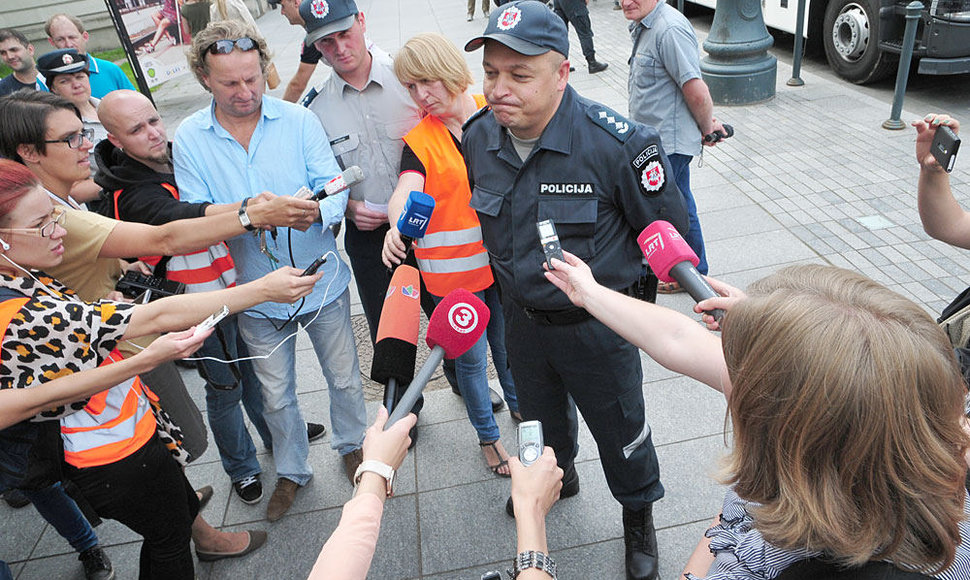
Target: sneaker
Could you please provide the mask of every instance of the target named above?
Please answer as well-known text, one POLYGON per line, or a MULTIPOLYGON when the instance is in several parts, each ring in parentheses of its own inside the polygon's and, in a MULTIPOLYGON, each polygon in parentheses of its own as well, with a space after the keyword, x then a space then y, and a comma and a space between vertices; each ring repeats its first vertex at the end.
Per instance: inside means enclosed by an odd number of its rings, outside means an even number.
POLYGON ((326 427, 321 424, 307 422, 307 429, 308 441, 312 442, 313 441, 322 437, 326 434, 326 427))
POLYGON ((233 483, 233 487, 241 500, 247 504, 254 504, 259 502, 263 495, 262 486, 259 477, 259 473, 245 478, 239 481, 233 483))
POLYGON ((608 63, 600 62, 593 59, 588 61, 588 68, 590 74, 595 74, 603 71, 608 68, 608 63))
POLYGON ((115 574, 111 562, 106 554, 100 546, 96 546, 81 553, 78 558, 82 563, 84 570, 86 580, 114 580, 115 574))
POLYGON ((22 508, 30 504, 30 500, 24 495, 22 491, 15 489, 9 489, 3 493, 3 500, 11 507, 17 509, 22 508))

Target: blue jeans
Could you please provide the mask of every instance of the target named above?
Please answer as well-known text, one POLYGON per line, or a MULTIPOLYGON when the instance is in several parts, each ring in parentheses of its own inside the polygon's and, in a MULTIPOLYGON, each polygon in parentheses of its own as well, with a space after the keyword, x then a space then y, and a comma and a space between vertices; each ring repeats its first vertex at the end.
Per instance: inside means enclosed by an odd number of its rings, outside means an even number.
POLYGON ((65 538, 78 553, 83 552, 98 545, 99 541, 93 529, 76 504, 67 494, 60 481, 49 487, 41 490, 22 490, 24 494, 31 502, 42 517, 56 529, 61 536, 65 538))
POLYGON ((507 355, 505 343, 505 327, 504 314, 500 299, 500 294, 497 282, 483 291, 485 304, 490 309, 490 319, 486 331, 487 341, 491 351, 493 364, 496 370, 498 380, 503 391, 503 396, 511 412, 518 412, 519 409, 515 387, 507 355))
MULTIPOLYGON (((323 308, 317 317, 317 311, 303 312, 293 320, 308 333, 329 388, 331 428, 331 446, 343 456, 361 447, 366 427, 366 415, 355 342, 350 319, 350 293, 346 288, 341 296, 323 308)), ((307 460, 309 448, 305 423, 300 412, 296 392, 295 358, 296 352, 295 341, 291 339, 282 344, 270 357, 253 361, 253 369, 263 388, 264 417, 271 433, 278 476, 287 478, 302 486, 312 478, 312 471, 307 460)), ((252 355, 259 356, 268 353, 297 327, 291 324, 279 333, 268 319, 243 314, 239 319, 239 330, 252 355)), ((284 321, 275 319, 277 327, 284 321)))
MULTIPOLYGON (((271 448, 272 436, 264 418, 261 386, 253 371, 252 363, 248 361, 227 364, 209 360, 198 361, 198 372, 205 381, 206 405, 209 422, 224 470, 234 483, 262 472, 256 456, 257 451, 244 420, 243 409, 257 431, 265 447, 271 448)), ((215 331, 203 344, 195 356, 202 357, 212 357, 227 361, 249 356, 249 352, 239 334, 238 316, 233 315, 220 322, 215 331)))
MULTIPOLYGON (((488 342, 492 343, 494 360, 496 350, 500 350, 501 354, 495 364, 497 370, 501 368, 499 372, 500 381, 510 409, 517 410, 518 404, 515 395, 515 389, 508 366, 504 345, 504 323, 500 319, 502 332, 493 331, 493 322, 503 316, 494 284, 488 289, 473 293, 487 303, 490 311, 489 326, 477 342, 464 354, 454 359, 458 383, 470 422, 476 430, 479 440, 483 442, 491 442, 499 439, 500 434, 491 406, 487 374, 487 354, 488 342)), ((442 298, 432 295, 436 305, 441 302, 442 298)))
POLYGON ((0 560, 0 580, 13 580, 12 572, 9 567, 4 561, 0 560))
POLYGON ((684 239, 697 255, 700 261, 697 267, 698 272, 706 275, 708 271, 708 266, 703 238, 694 198, 690 189, 690 178, 689 165, 692 160, 692 156, 674 153, 668 155, 675 182, 686 202, 689 220, 689 229, 684 239))

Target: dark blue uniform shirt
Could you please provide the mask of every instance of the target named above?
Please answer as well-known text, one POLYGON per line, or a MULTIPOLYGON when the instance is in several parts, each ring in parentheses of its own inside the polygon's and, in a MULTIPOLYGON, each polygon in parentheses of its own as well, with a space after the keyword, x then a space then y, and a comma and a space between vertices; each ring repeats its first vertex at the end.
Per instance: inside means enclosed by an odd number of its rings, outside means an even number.
POLYGON ((499 125, 490 111, 479 112, 469 120, 463 132, 462 147, 472 189, 471 205, 480 217, 484 243, 506 299, 510 298, 521 306, 542 310, 561 310, 573 307, 565 294, 544 278, 542 265, 545 259, 539 240, 536 222, 550 218, 555 224, 563 249, 585 260, 600 284, 617 290, 629 287, 640 275, 642 256, 635 238, 648 225, 658 219, 669 221, 683 234, 687 229, 686 205, 671 176, 669 164, 655 129, 627 120, 607 107, 581 97, 568 84, 559 107, 526 160, 520 160, 505 129, 499 125))

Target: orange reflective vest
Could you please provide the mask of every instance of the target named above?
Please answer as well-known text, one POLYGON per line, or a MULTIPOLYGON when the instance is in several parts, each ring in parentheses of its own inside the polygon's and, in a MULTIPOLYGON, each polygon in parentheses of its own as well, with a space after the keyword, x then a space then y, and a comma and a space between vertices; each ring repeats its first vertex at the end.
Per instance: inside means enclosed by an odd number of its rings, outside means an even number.
MULTIPOLYGON (((234 286, 236 281, 234 263, 224 242, 220 242, 200 251, 171 257, 166 266, 165 278, 186 284, 186 293, 212 291, 234 286)), ((113 193, 114 217, 120 219, 118 201, 124 190, 120 189, 113 193)), ((159 263, 161 256, 142 256, 140 260, 153 267, 159 263)), ((161 183, 160 185, 168 191, 175 199, 179 199, 178 189, 169 183, 161 183)))
MULTIPOLYGON (((66 462, 78 468, 92 467, 113 463, 130 455, 147 443, 156 432, 156 423, 149 399, 157 401, 157 397, 136 376, 93 396, 83 410, 68 416, 61 418, 61 431, 66 462)), ((115 349, 99 367, 123 360, 122 355, 115 349)))
MULTIPOLYGON (((470 206, 471 193, 463 158, 455 146, 452 135, 442 122, 429 114, 403 138, 425 167, 425 193, 435 198, 435 206, 424 238, 415 241, 414 252, 426 287, 433 295, 444 296, 456 288, 464 288, 475 293, 490 286, 494 282, 486 250, 483 245, 480 223, 476 213, 470 206)), ((474 95, 478 107, 485 106, 484 95, 474 95)))

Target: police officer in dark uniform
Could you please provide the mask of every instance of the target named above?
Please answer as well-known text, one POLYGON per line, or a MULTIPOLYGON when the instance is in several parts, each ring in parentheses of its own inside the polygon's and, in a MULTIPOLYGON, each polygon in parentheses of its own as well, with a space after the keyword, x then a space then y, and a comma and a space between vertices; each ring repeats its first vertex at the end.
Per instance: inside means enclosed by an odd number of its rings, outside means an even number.
POLYGON ((663 496, 657 458, 645 418, 640 357, 636 348, 577 307, 543 276, 544 255, 535 224, 545 219, 553 220, 563 248, 588 262, 597 280, 620 291, 637 282, 643 260, 635 238, 651 222, 664 218, 686 233, 688 213, 669 171, 669 164, 655 129, 629 121, 607 107, 580 97, 569 85, 568 39, 563 22, 540 1, 520 0, 493 10, 484 34, 467 43, 466 52, 484 46, 484 92, 491 108, 475 114, 463 128, 462 148, 472 188, 471 204, 480 218, 484 241, 502 291, 506 320, 508 354, 524 418, 542 420, 545 442, 553 448, 564 474, 561 498, 577 494, 580 485, 573 462, 577 452, 577 406, 593 434, 612 495, 623 505, 627 578, 656 578, 657 552, 651 504, 663 496))

